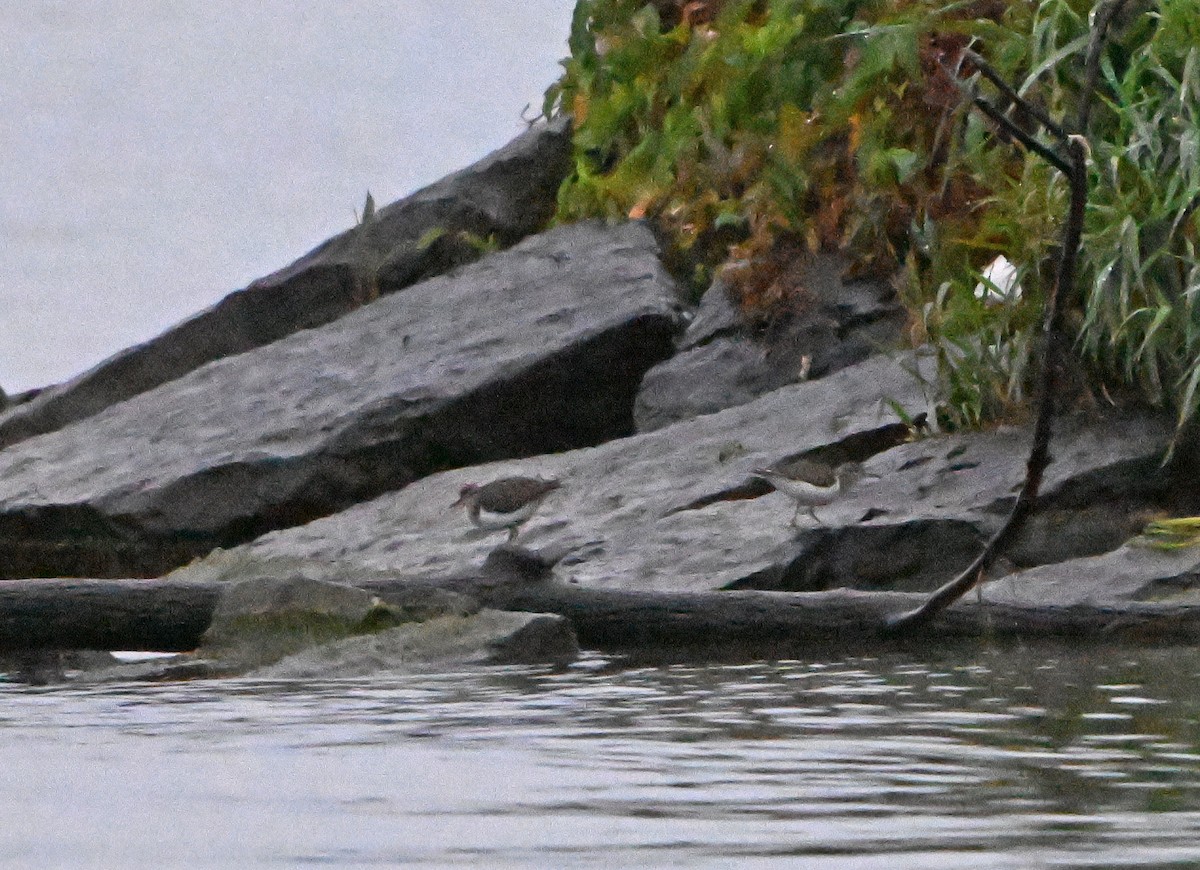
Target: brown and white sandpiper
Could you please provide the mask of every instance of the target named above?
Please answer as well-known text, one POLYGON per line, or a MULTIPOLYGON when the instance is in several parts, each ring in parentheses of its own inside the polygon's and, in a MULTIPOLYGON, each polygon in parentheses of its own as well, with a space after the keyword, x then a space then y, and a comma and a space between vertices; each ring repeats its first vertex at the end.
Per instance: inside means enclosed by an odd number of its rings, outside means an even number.
POLYGON ((806 509, 815 522, 824 525, 815 513, 815 507, 833 503, 860 478, 866 476, 859 463, 844 463, 835 469, 826 464, 806 459, 798 459, 769 468, 759 467, 752 469, 752 474, 768 481, 778 491, 786 495, 795 502, 797 508, 790 524, 795 525, 802 510, 806 509))
POLYGON ((560 481, 517 476, 498 479, 484 485, 466 484, 461 488, 459 498, 452 506, 465 506, 472 522, 481 529, 492 530, 505 528, 509 530, 509 542, 516 537, 520 526, 531 518, 546 497, 561 486, 560 481))

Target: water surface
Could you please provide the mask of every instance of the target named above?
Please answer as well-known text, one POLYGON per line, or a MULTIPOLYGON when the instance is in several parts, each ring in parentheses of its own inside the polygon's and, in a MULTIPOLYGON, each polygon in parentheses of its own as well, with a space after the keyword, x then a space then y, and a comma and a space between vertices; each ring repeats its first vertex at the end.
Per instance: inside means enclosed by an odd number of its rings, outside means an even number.
POLYGON ((957 651, 919 659, 906 655, 841 660, 635 667, 594 658, 565 670, 514 668, 318 684, 225 682, 95 688, 0 688, 1 863, 12 867, 449 866, 505 867, 776 866, 883 868, 1191 867, 1200 861, 1200 755, 1197 751, 1200 657, 1194 649, 957 651))

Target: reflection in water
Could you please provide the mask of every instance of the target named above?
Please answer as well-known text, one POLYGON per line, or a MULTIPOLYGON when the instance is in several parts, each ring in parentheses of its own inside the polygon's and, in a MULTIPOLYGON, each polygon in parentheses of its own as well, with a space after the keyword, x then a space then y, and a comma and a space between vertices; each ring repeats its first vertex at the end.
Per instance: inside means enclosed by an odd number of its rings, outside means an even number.
POLYGON ((0 688, 0 814, 24 822, 0 833, 0 859, 10 867, 324 865, 618 866, 800 864, 807 867, 1184 867, 1200 861, 1200 755, 1197 751, 1197 651, 1090 649, 950 651, 920 662, 910 656, 738 665, 622 667, 595 658, 563 671, 524 668, 320 684, 225 682, 77 689, 0 688))

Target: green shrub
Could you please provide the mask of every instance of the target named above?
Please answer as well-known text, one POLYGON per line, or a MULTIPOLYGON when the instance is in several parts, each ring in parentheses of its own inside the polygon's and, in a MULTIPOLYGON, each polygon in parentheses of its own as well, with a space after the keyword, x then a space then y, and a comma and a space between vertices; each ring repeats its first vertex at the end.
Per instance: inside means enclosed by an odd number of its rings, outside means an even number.
MULTIPOLYGON (((1069 127, 1076 117, 1091 4, 1080 0, 933 2, 925 0, 743 0, 645 3, 640 0, 579 0, 563 77, 547 94, 546 111, 569 110, 576 120, 574 171, 559 192, 559 220, 601 215, 651 218, 672 238, 681 271, 701 282, 721 269, 748 317, 773 316, 796 305, 799 288, 789 285, 789 263, 807 248, 836 247, 850 253, 861 271, 889 272, 904 262, 914 338, 938 348, 944 422, 965 426, 1021 412, 1027 395, 1030 355, 1065 213, 1067 185, 1042 159, 1006 141, 962 98, 966 86, 996 100, 995 89, 947 72, 968 44, 1022 93, 1069 127), (1001 253, 1018 266, 1022 295, 1001 305, 989 305, 975 293, 983 268, 1001 253)), ((1105 49, 1099 93, 1090 124, 1090 196, 1078 287, 1069 288, 1070 324, 1101 385, 1133 385, 1148 402, 1174 407, 1186 421, 1200 405, 1200 273, 1195 254, 1200 172, 1200 0, 1134 1, 1105 49)))

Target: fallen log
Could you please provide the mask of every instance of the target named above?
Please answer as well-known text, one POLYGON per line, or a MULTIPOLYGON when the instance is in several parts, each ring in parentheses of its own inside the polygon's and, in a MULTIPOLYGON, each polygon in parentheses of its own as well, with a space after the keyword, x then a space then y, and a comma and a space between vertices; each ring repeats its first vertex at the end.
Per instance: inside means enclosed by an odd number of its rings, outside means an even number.
POLYGON ((217 584, 200 584, 158 580, 94 579, 73 579, 0 580, 0 650, 48 649, 143 650, 180 651, 193 650, 208 625, 222 588, 217 584))
MULTIPOLYGON (((969 639, 1129 641, 1191 643, 1200 641, 1200 608, 1147 603, 1034 607, 959 601, 917 632, 899 639, 886 636, 887 617, 925 599, 920 593, 834 591, 797 593, 757 591, 649 592, 581 587, 553 580, 547 563, 531 552, 502 546, 477 573, 456 577, 373 579, 360 586, 394 605, 409 605, 424 590, 447 590, 470 596, 487 608, 560 614, 571 621, 583 646, 600 650, 663 649, 691 652, 709 649, 785 652, 817 647, 897 647, 969 639)), ((0 650, 49 648, 183 651, 195 649, 211 617, 223 584, 166 580, 39 579, 0 582, 0 650)))

